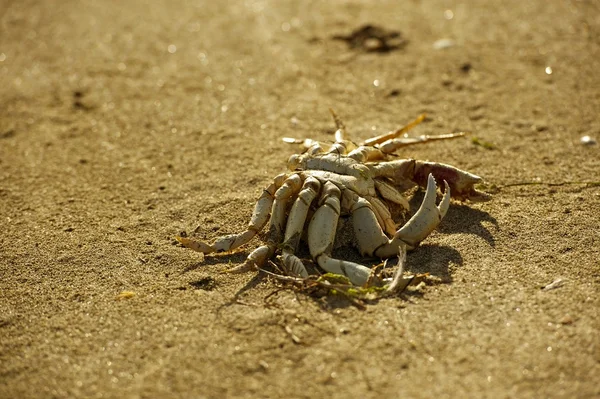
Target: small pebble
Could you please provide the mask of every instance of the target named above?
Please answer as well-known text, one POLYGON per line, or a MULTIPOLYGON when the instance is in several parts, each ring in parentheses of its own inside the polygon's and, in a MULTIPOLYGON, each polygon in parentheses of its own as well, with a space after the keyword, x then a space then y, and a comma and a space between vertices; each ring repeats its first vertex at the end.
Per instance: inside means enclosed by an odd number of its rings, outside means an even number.
POLYGON ((597 144, 597 141, 593 138, 587 135, 583 136, 582 136, 580 140, 581 144, 586 145, 593 145, 597 144))
POLYGON ((433 47, 434 49, 439 50, 449 48, 455 46, 456 42, 453 40, 448 38, 444 38, 438 40, 434 42, 433 47))

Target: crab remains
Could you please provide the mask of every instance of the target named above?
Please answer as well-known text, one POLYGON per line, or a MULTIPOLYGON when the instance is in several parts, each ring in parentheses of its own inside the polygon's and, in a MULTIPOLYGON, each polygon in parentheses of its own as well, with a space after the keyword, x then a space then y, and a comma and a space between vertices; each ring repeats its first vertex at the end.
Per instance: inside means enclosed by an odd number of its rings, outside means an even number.
POLYGON ((404 133, 424 120, 424 114, 402 129, 369 139, 358 146, 347 139, 345 126, 331 109, 336 124, 335 141, 326 151, 322 143, 309 139, 302 140, 283 138, 288 143, 302 144, 305 152, 291 156, 288 162, 289 172, 278 175, 264 191, 255 206, 247 231, 222 237, 210 244, 185 237, 176 237, 184 246, 203 253, 224 252, 233 250, 247 243, 269 223, 269 228, 264 240, 264 244, 251 252, 244 263, 230 271, 243 271, 262 266, 280 250, 283 269, 288 274, 304 278, 308 277, 307 270, 296 254, 301 238, 305 235, 311 256, 321 268, 328 272, 346 276, 353 284, 361 286, 381 282, 369 267, 345 260, 333 258, 332 253, 340 215, 351 215, 356 244, 361 255, 385 259, 397 256, 403 257, 406 250, 414 249, 436 228, 448 210, 451 197, 457 200, 484 201, 489 199, 489 195, 474 188, 483 179, 470 173, 445 164, 408 159, 397 159, 393 154, 399 148, 414 144, 462 137, 465 132, 433 136, 407 137, 404 133), (426 189, 421 206, 403 226, 396 226, 390 211, 391 205, 409 208, 409 204, 399 188, 405 186, 408 180, 426 189), (443 195, 440 202, 436 205, 437 187, 441 182, 443 195))

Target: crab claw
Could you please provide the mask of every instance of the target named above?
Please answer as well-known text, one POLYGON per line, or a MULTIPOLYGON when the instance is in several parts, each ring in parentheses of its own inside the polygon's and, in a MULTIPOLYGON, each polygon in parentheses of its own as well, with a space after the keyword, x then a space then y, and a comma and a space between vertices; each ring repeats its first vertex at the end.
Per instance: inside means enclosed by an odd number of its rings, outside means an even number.
POLYGON ((308 273, 305 267, 300 259, 292 253, 285 250, 282 255, 283 265, 285 270, 289 275, 296 276, 303 278, 308 278, 308 273))
POLYGON ((437 187, 433 175, 429 174, 427 181, 427 189, 421 205, 417 212, 413 216, 395 235, 393 239, 398 239, 406 243, 409 249, 413 249, 435 229, 445 215, 449 207, 450 199, 450 187, 445 180, 445 192, 440 204, 436 206, 436 191, 437 187))
POLYGON ((421 161, 417 161, 415 167, 414 176, 413 180, 423 187, 426 180, 432 173, 438 181, 445 181, 452 191, 452 197, 460 201, 469 200, 475 202, 489 201, 492 197, 485 192, 479 191, 473 186, 482 182, 482 178, 468 172, 461 170, 450 165, 439 163, 421 161))
POLYGON ((203 242, 190 239, 185 237, 177 236, 176 240, 180 242, 184 247, 189 248, 195 251, 205 253, 211 253, 217 251, 215 247, 207 244, 203 242))
POLYGON ((242 264, 226 270, 225 273, 243 273, 249 271, 253 269, 262 267, 266 262, 273 254, 274 250, 275 249, 268 245, 264 245, 257 248, 250 253, 247 258, 245 262, 242 264))
POLYGON ((211 245, 198 241, 184 237, 179 236, 175 238, 184 246, 193 250, 207 254, 215 252, 225 252, 230 251, 246 243, 252 239, 256 233, 256 230, 250 229, 242 233, 224 236, 218 239, 211 245))

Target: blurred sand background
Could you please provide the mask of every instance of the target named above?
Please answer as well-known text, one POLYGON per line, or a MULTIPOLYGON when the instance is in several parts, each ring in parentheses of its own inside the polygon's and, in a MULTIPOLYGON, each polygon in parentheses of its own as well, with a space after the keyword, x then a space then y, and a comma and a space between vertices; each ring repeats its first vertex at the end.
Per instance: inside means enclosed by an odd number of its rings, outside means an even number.
POLYGON ((600 7, 597 1, 337 1, 333 2, 297 1, 18 1, 2 0, 0 12, 0 398, 124 398, 217 397, 591 398, 600 396, 599 284, 600 280, 600 187, 573 183, 600 181, 599 145, 582 145, 581 136, 600 139, 600 7), (472 138, 418 146, 399 152, 402 156, 449 163, 483 176, 495 195, 490 203, 452 205, 440 228, 407 258, 409 271, 430 273, 443 281, 417 294, 382 300, 361 310, 341 300, 321 301, 285 290, 264 300, 280 286, 265 276, 221 274, 231 265, 240 264, 257 240, 233 255, 203 256, 175 245, 173 238, 183 229, 207 240, 244 229, 263 186, 285 169, 285 160, 296 150, 279 139, 284 136, 329 140, 333 128, 327 108, 335 108, 356 140, 397 128, 425 112, 429 118, 413 134, 438 134, 461 130, 472 132, 472 138), (369 24, 400 33, 399 48, 374 53, 334 39, 369 24), (129 299, 115 300, 125 290, 136 294, 129 299), (525 182, 568 184, 508 186, 525 182), (435 48, 441 39, 451 39, 447 48, 435 48), (556 289, 540 289, 560 279, 556 289))

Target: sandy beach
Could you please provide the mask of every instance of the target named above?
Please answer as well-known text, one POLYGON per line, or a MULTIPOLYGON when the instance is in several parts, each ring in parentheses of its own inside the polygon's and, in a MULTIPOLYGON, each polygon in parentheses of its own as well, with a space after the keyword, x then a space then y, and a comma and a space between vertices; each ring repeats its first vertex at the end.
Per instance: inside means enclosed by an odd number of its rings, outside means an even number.
MULTIPOLYGON (((600 398, 600 184, 600 72, 600 4, 594 1, 531 1, 317 2, 257 0, 217 2, 152 1, 3 1, 0 9, 0 398, 377 398, 600 398), (466 131, 469 137, 409 147, 398 151, 399 157, 447 163, 483 177, 492 201, 479 203, 453 202, 441 225, 407 259, 408 273, 430 273, 433 282, 419 290, 356 307, 342 297, 316 298, 286 288, 263 273, 225 274, 260 244, 257 238, 234 253, 202 255, 182 247, 174 238, 183 231, 207 242, 245 229, 257 199, 298 148, 281 141, 282 136, 329 141, 335 128, 328 109, 333 107, 356 142, 398 128, 425 112, 427 119, 409 133, 416 136, 466 131)), ((361 261, 356 250, 342 247, 337 255, 361 261)))

